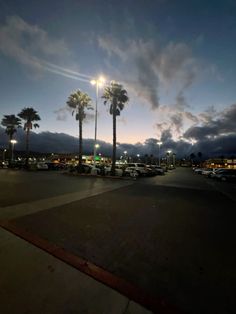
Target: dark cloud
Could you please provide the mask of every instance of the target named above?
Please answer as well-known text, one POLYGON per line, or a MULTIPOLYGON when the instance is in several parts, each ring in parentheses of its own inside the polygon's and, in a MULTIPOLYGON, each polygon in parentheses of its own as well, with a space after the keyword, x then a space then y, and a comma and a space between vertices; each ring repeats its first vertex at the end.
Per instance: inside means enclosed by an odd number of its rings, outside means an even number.
MULTIPOLYGON (((163 157, 170 148, 176 154, 178 158, 189 156, 192 152, 196 153, 201 151, 205 157, 225 155, 225 156, 236 155, 236 134, 223 135, 216 137, 209 137, 211 138, 204 137, 193 145, 182 139, 178 141, 174 141, 172 137, 171 130, 169 129, 163 131, 160 140, 162 141, 161 150, 161 154, 163 157)), ((78 138, 62 133, 58 133, 44 132, 38 133, 31 132, 30 137, 30 151, 49 153, 78 153, 78 138)), ((158 150, 157 139, 153 138, 149 138, 145 140, 144 144, 140 143, 133 144, 123 143, 119 143, 117 147, 117 156, 122 156, 125 150, 129 156, 136 156, 138 153, 140 156, 149 155, 158 156, 158 150)), ((25 135, 23 130, 19 129, 16 135, 17 142, 15 149, 21 151, 25 151, 25 135)), ((112 144, 101 141, 97 141, 100 145, 99 152, 106 156, 112 156, 112 144)), ((93 151, 94 139, 88 139, 84 138, 84 154, 92 155, 93 151)), ((4 131, 4 129, 0 127, 0 149, 6 148, 8 145, 8 138, 4 131)))
POLYGON ((205 121, 201 126, 193 126, 188 129, 183 135, 183 137, 188 139, 192 138, 193 139, 202 141, 204 139, 208 138, 208 139, 231 134, 236 133, 236 104, 233 104, 228 108, 223 111, 219 114, 217 119, 212 119, 208 116, 206 114, 205 119, 206 123, 205 121))
POLYGON ((179 112, 175 114, 170 117, 171 122, 174 126, 177 132, 180 133, 181 130, 183 126, 183 118, 182 113, 179 112))

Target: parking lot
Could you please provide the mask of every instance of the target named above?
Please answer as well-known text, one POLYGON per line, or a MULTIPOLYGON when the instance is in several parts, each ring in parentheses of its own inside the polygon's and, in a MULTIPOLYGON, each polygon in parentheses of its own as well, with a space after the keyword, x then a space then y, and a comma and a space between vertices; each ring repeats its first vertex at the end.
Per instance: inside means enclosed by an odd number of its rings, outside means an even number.
POLYGON ((18 171, 1 170, 0 175, 0 219, 6 220, 19 231, 26 231, 30 241, 30 235, 46 241, 48 245, 55 245, 75 256, 80 257, 135 286, 157 299, 161 297, 184 313, 233 313, 235 306, 234 288, 236 284, 235 223, 235 184, 215 181, 194 174, 191 169, 178 168, 165 175, 139 179, 135 181, 115 180, 106 178, 67 176, 60 173, 50 172, 31 173, 18 171))

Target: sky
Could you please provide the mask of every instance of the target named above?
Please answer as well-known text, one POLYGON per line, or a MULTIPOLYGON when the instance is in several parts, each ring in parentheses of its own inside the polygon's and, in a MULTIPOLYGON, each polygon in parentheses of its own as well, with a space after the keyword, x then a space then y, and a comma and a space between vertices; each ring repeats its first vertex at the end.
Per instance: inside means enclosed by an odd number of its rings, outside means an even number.
MULTIPOLYGON (((128 93, 129 101, 118 119, 117 128, 117 141, 123 145, 127 144, 140 150, 140 145, 156 144, 159 139, 163 142, 162 148, 187 153, 201 150, 209 154, 236 154, 236 34, 236 2, 232 0, 219 1, 215 0, 185 0, 177 1, 169 0, 101 1, 80 0, 54 1, 26 1, 0 0, 0 119, 7 114, 17 114, 25 107, 34 107, 41 117, 40 128, 35 132, 45 140, 45 134, 58 137, 59 132, 74 137, 78 137, 78 125, 66 106, 67 97, 73 92, 79 89, 88 94, 95 104, 95 89, 89 81, 102 75, 106 78, 107 85, 112 80, 121 83, 128 93)), ((98 140, 112 144, 112 119, 101 99, 103 88, 100 88, 98 106, 98 140)), ((89 112, 84 127, 84 137, 89 143, 94 137, 94 112, 89 112)))

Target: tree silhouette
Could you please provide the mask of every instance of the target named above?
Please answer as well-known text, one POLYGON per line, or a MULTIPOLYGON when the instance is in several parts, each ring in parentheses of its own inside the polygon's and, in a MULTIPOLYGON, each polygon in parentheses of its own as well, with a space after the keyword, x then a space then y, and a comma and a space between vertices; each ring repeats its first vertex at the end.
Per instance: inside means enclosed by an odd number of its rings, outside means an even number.
POLYGON ((31 107, 29 107, 22 109, 22 110, 18 115, 24 122, 24 129, 26 133, 26 165, 28 165, 29 153, 29 142, 30 130, 32 130, 34 128, 39 128, 39 124, 32 122, 38 121, 42 120, 41 119, 38 113, 35 109, 31 107))
POLYGON ((75 91, 77 92, 71 94, 68 98, 67 103, 68 107, 73 109, 72 114, 73 116, 75 112, 75 118, 79 123, 79 173, 83 172, 82 171, 82 164, 83 144, 83 139, 82 134, 83 126, 83 122, 86 117, 86 113, 85 110, 88 109, 93 109, 91 105, 91 98, 85 93, 79 90, 75 91))
POLYGON ((127 95, 127 90, 123 89, 123 85, 113 82, 112 81, 110 86, 105 88, 102 98, 105 99, 104 102, 105 105, 110 104, 109 111, 112 116, 113 122, 113 147, 112 160, 111 175, 115 175, 116 150, 116 117, 119 116, 125 105, 128 101, 129 99, 127 95))

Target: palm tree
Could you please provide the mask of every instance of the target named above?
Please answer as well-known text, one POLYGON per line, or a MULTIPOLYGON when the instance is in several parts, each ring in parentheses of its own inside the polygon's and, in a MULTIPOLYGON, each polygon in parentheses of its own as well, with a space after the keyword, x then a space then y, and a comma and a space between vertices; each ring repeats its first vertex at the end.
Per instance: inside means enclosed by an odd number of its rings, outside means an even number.
POLYGON ((93 109, 91 105, 91 98, 85 93, 79 90, 75 91, 77 92, 71 94, 68 99, 67 103, 68 107, 73 109, 72 114, 76 113, 75 116, 76 119, 79 123, 79 171, 81 174, 82 170, 82 163, 83 143, 82 135, 83 121, 86 117, 86 113, 85 110, 88 109, 93 109))
POLYGON ((12 145, 13 145, 11 141, 13 139, 13 135, 17 132, 17 128, 20 128, 21 126, 21 122, 19 118, 17 116, 13 115, 4 115, 4 117, 1 122, 2 126, 6 127, 5 132, 9 137, 9 152, 11 151, 12 153, 12 145))
POLYGON ((39 126, 39 124, 32 122, 38 121, 42 120, 41 119, 37 111, 31 107, 29 107, 22 109, 22 110, 18 115, 24 122, 24 129, 26 133, 26 165, 28 165, 29 153, 29 140, 30 130, 32 130, 34 128, 38 128, 39 126))
POLYGON ((108 102, 110 104, 109 111, 112 116, 113 120, 113 149, 112 160, 111 175, 115 175, 116 150, 116 117, 120 115, 120 112, 124 109, 124 105, 128 102, 129 99, 127 95, 127 91, 123 88, 123 86, 115 82, 111 82, 110 86, 105 88, 102 98, 105 99, 104 102, 105 106, 108 102))

